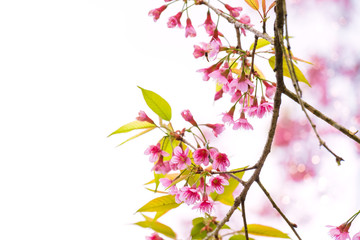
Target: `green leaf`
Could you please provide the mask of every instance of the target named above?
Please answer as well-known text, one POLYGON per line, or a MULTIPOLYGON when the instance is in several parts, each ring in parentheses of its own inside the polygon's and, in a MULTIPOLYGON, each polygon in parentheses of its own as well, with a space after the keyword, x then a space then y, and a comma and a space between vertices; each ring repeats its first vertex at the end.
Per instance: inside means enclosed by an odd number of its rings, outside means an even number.
POLYGON ((255 10, 258 10, 259 9, 259 5, 258 0, 245 0, 245 1, 249 6, 255 10))
POLYGON ((167 120, 165 121, 170 121, 172 113, 171 108, 167 101, 165 100, 159 95, 152 91, 144 89, 138 86, 141 90, 145 101, 151 110, 155 113, 162 119, 167 120))
MULTIPOLYGON (((248 229, 248 233, 254 235, 269 237, 284 238, 290 239, 290 237, 286 234, 282 232, 281 231, 271 227, 257 224, 251 224, 247 225, 248 229)), ((244 228, 241 230, 244 231, 244 228)))
MULTIPOLYGON (((263 38, 259 39, 258 39, 256 47, 256 49, 259 49, 270 44, 270 42, 265 39, 261 39, 263 38)), ((252 50, 254 46, 254 42, 250 47, 250 50, 252 50)))
POLYGON ((137 135, 131 137, 120 144, 117 146, 120 146, 127 142, 140 136, 156 128, 157 127, 151 127, 153 128, 149 128, 143 131, 138 134, 135 134, 137 135))
MULTIPOLYGON (((298 81, 305 83, 310 87, 311 87, 310 83, 307 80, 303 74, 298 67, 294 64, 294 67, 295 73, 297 77, 298 81)), ((289 70, 284 56, 283 61, 283 75, 290 78, 291 79, 290 71, 289 70)), ((275 56, 274 56, 269 59, 269 63, 273 70, 275 67, 275 56)))
MULTIPOLYGON (((210 195, 211 198, 215 201, 219 201, 224 204, 227 205, 232 206, 234 202, 233 192, 237 187, 239 184, 239 182, 233 178, 228 179, 229 183, 230 184, 224 187, 224 192, 221 194, 217 194, 216 192, 212 192, 210 195)), ((235 173, 234 175, 241 179, 243 177, 244 173, 245 172, 238 172, 240 173, 235 173)), ((244 169, 245 168, 237 168, 239 169, 230 170, 233 171, 244 169)))
POLYGON ((154 199, 150 201, 142 207, 136 211, 139 212, 163 212, 177 207, 181 205, 175 202, 175 196, 171 195, 166 195, 154 199))
POLYGON ((141 129, 152 128, 152 129, 156 127, 157 126, 153 124, 145 121, 135 121, 131 122, 122 126, 118 129, 109 135, 110 136, 116 134, 129 132, 137 129, 141 129))
POLYGON ((134 224, 144 228, 150 228, 156 232, 160 233, 170 238, 175 239, 176 239, 176 235, 174 231, 169 227, 166 225, 156 221, 144 215, 143 216, 145 217, 145 221, 143 221, 135 223, 134 224))
MULTIPOLYGON (((246 240, 246 237, 243 235, 239 234, 237 235, 233 235, 233 236, 228 239, 230 240, 246 240)), ((249 240, 255 240, 253 238, 249 238, 249 240)))

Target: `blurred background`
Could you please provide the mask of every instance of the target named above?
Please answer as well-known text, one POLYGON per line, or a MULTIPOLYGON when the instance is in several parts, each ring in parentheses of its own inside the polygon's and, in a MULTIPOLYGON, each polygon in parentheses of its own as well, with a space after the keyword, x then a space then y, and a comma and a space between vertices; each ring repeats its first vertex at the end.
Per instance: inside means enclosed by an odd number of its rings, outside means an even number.
MULTIPOLYGON (((156 24, 148 14, 149 10, 160 7, 164 1, 65 0, 61 1, 0 1, 0 4, 0 219, 0 239, 143 239, 153 231, 144 229, 131 224, 143 220, 136 210, 153 198, 154 194, 143 187, 152 178, 151 165, 143 153, 147 147, 160 139, 161 133, 154 132, 119 147, 115 147, 132 135, 125 134, 106 138, 110 133, 126 123, 133 121, 140 110, 144 110, 152 117, 137 86, 156 91, 172 105, 174 128, 182 129, 186 123, 179 117, 182 110, 189 108, 198 122, 221 122, 221 114, 230 108, 229 101, 223 100, 214 103, 215 83, 202 81, 202 75, 195 70, 209 66, 205 59, 193 59, 193 45, 207 40, 205 32, 197 27, 205 21, 206 8, 193 11, 190 16, 198 32, 198 38, 185 39, 183 30, 166 28, 167 19, 179 11, 182 4, 176 3, 167 8, 156 24)), ((327 225, 338 226, 360 209, 359 146, 320 121, 315 121, 325 141, 339 155, 345 159, 340 168, 336 165, 335 160, 325 149, 318 147, 318 143, 297 105, 285 99, 274 149, 265 166, 262 181, 291 220, 299 225, 298 230, 303 239, 329 239, 327 225)), ((307 76, 313 88, 304 87, 304 99, 352 130, 360 129, 359 73, 360 69, 359 24, 360 3, 354 0, 293 0, 287 2, 292 49, 295 56, 312 62, 314 65, 299 63, 299 67, 307 76)), ((212 143, 228 154, 232 160, 232 168, 241 167, 255 162, 261 153, 270 117, 253 122, 255 130, 250 132, 226 130, 221 138, 212 139, 212 143)), ((248 213, 249 223, 258 223, 275 227, 291 235, 291 231, 276 214, 259 189, 255 187, 249 194, 248 213)), ((187 239, 188 235, 185 228, 197 214, 184 205, 158 220, 173 227, 180 239, 187 239)), ((252 13, 244 1, 228 1, 234 7, 241 6, 251 17, 251 23, 260 28, 260 18, 252 13)), ((360 220, 356 219, 350 229, 351 235, 360 231, 360 220)), ((242 222, 238 215, 228 225, 241 228, 242 222)), ((249 33, 243 45, 249 47, 254 37, 249 33)), ((265 61, 261 67, 272 77, 270 68, 265 61)), ((221 215, 227 208, 219 207, 216 211, 221 215)), ((226 23, 222 20, 221 25, 226 33, 226 23)))

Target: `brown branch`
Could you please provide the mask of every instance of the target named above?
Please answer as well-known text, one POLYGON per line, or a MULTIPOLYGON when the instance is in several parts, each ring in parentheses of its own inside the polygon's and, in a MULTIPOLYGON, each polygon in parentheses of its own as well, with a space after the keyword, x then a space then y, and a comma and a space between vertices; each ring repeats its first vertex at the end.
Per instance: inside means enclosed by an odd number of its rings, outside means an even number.
POLYGON ((244 231, 246 239, 247 240, 249 240, 248 230, 246 217, 245 210, 245 198, 241 200, 242 217, 243 219, 244 227, 244 231))
MULTIPOLYGON (((356 142, 360 144, 360 138, 355 135, 356 133, 357 132, 352 132, 343 126, 339 124, 309 104, 303 100, 302 101, 303 103, 305 108, 316 116, 324 121, 344 134, 356 142)), ((296 102, 299 103, 296 94, 295 94, 286 88, 284 90, 284 94, 296 102)))
POLYGON ((269 35, 265 33, 261 33, 261 32, 255 29, 248 25, 240 23, 236 19, 229 16, 225 14, 220 10, 215 7, 208 2, 204 0, 201 0, 200 3, 205 5, 207 6, 214 11, 217 15, 221 16, 226 19, 229 23, 234 24, 234 26, 239 28, 243 28, 251 32, 257 36, 261 38, 263 38, 270 42, 273 46, 274 42, 274 39, 269 36, 269 35))
POLYGON ((301 238, 295 229, 297 226, 297 225, 289 221, 288 219, 285 215, 280 209, 272 198, 269 193, 266 189, 262 184, 258 178, 256 181, 260 187, 271 203, 272 205, 282 217, 285 220, 299 240, 301 240, 301 238))

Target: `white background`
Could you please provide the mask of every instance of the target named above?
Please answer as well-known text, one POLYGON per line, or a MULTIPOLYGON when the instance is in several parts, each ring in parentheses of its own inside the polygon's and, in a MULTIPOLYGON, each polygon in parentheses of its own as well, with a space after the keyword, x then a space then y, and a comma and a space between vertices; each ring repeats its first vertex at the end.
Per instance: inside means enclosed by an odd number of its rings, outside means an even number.
MULTIPOLYGON (((141 140, 135 140, 120 147, 114 147, 132 135, 107 137, 113 130, 134 119, 140 109, 149 112, 136 85, 158 92, 172 105, 175 121, 183 108, 189 108, 193 113, 210 109, 210 118, 213 122, 220 119, 211 102, 215 85, 201 81, 201 75, 194 71, 207 66, 205 61, 192 59, 192 45, 201 40, 185 39, 183 30, 166 28, 166 18, 155 24, 147 15, 149 10, 162 5, 161 1, 66 0, 62 1, 19 0, 15 1, 0 1, 0 210, 0 240, 31 239, 144 239, 144 235, 152 233, 130 224, 141 220, 139 214, 133 214, 154 195, 144 189, 143 184, 151 179, 150 165, 143 153, 147 146, 156 142, 160 135, 153 134, 141 140)), ((173 9, 167 16, 174 15, 173 9)))

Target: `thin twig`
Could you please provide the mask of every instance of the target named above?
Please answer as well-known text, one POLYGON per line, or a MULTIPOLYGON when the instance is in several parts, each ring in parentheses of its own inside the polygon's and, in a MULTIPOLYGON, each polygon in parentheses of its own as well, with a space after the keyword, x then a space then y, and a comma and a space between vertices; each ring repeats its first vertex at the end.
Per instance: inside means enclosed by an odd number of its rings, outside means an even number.
POLYGON ((237 173, 242 172, 255 169, 258 167, 255 165, 252 167, 246 168, 238 170, 228 171, 213 171, 210 173, 215 174, 222 174, 237 173))
POLYGON ((246 240, 249 240, 248 230, 246 217, 245 210, 245 198, 241 200, 241 204, 242 216, 244 225, 244 229, 245 235, 246 240))
POLYGON ((297 232, 295 228, 297 227, 297 225, 289 221, 287 217, 285 215, 280 209, 272 198, 269 193, 266 189, 262 184, 258 178, 256 181, 257 182, 259 186, 267 197, 271 203, 272 205, 282 217, 285 220, 299 240, 301 240, 301 238, 297 232))
POLYGON ((200 3, 205 5, 212 9, 217 15, 221 16, 226 19, 229 23, 234 24, 234 26, 239 28, 243 28, 251 32, 257 36, 261 38, 263 38, 270 42, 273 46, 274 42, 274 39, 269 36, 269 35, 265 33, 261 33, 261 32, 255 29, 248 25, 240 23, 235 19, 225 14, 220 10, 215 7, 208 2, 204 0, 201 0, 200 3))
MULTIPOLYGON (((351 132, 350 130, 339 124, 312 106, 308 103, 303 100, 302 101, 303 103, 305 108, 316 116, 324 121, 344 134, 348 137, 360 144, 360 138, 354 134, 356 134, 356 132, 351 132)), ((286 88, 284 90, 284 94, 296 102, 299 103, 299 101, 297 98, 296 94, 295 94, 286 88)))

